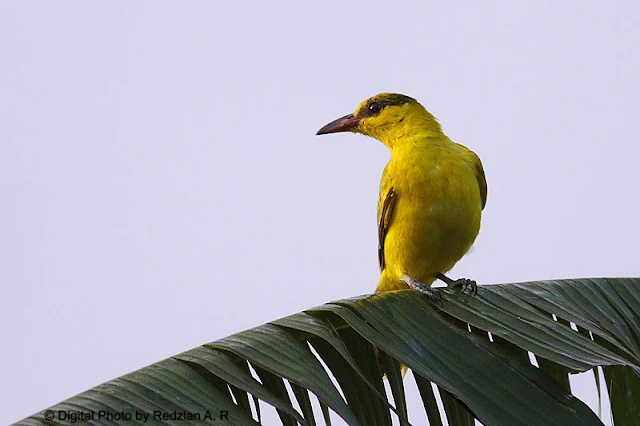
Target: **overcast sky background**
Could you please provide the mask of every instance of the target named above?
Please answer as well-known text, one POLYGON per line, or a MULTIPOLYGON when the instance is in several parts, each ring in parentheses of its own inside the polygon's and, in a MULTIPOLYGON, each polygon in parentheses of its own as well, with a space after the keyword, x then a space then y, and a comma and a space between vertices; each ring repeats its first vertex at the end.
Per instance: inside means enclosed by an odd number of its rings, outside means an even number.
MULTIPOLYGON (((301 2, 0 1, 0 279, 2 283, 0 375, 0 424, 16 421, 103 382, 201 344, 331 300, 372 292, 378 277, 375 212, 379 179, 389 151, 375 140, 349 134, 314 137, 317 128, 353 110, 361 100, 382 91, 402 92, 416 98, 437 116, 448 136, 478 152, 486 169, 489 191, 479 239, 450 275, 472 277, 481 284, 575 277, 640 276, 638 256, 640 191, 638 122, 640 115, 640 2, 559 2, 417 2, 393 7, 390 2, 301 2)), ((409 402, 413 419, 425 416, 416 392, 409 402)), ((575 391, 594 406, 595 390, 575 391)))

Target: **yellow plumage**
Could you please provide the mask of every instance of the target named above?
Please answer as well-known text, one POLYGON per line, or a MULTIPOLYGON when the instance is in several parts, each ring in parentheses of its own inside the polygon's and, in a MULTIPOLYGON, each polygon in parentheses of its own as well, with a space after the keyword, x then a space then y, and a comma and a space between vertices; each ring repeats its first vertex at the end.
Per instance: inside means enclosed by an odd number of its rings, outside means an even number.
POLYGON ((487 189, 483 168, 477 155, 462 145, 452 142, 442 131, 435 118, 413 99, 403 95, 383 93, 362 102, 354 113, 334 121, 321 129, 318 134, 348 131, 359 133, 378 139, 390 149, 391 157, 382 174, 378 206, 379 256, 381 274, 376 291, 388 291, 410 287, 421 291, 432 297, 440 297, 435 290, 427 288, 439 277, 450 285, 475 288, 475 282, 468 280, 450 280, 443 275, 471 248, 480 228, 481 212, 486 202, 487 189))

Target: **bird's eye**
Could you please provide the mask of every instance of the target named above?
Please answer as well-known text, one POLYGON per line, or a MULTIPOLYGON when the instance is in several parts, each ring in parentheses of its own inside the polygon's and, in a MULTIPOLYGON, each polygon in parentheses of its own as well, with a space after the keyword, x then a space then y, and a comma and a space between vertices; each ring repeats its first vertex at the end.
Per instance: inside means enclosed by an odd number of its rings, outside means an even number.
POLYGON ((368 109, 371 113, 376 114, 377 114, 383 109, 383 105, 381 103, 377 102, 374 101, 368 105, 368 109))

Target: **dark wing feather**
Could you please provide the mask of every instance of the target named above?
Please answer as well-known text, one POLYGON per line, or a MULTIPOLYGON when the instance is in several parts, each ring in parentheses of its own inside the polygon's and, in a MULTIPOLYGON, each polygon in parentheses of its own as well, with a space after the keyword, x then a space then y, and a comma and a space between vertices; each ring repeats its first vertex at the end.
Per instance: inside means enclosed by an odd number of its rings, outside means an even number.
POLYGON ((395 193, 393 188, 390 188, 386 195, 383 203, 378 212, 378 258, 381 273, 385 268, 384 245, 385 239, 388 229, 391 215, 395 201, 395 193))
POLYGON ((481 162, 478 156, 474 154, 476 162, 475 163, 475 171, 476 177, 478 181, 482 202, 482 210, 485 207, 487 199, 487 184, 485 175, 483 167, 481 162))

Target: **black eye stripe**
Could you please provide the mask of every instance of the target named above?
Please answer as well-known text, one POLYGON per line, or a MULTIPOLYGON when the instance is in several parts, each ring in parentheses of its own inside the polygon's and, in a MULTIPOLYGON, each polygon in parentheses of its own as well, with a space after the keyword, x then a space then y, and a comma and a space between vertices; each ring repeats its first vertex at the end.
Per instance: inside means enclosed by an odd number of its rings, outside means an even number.
POLYGON ((381 111, 387 107, 394 106, 401 106, 408 103, 416 102, 414 99, 407 96, 399 94, 389 93, 378 95, 370 99, 365 108, 362 109, 357 115, 361 117, 370 117, 378 115, 381 111))

